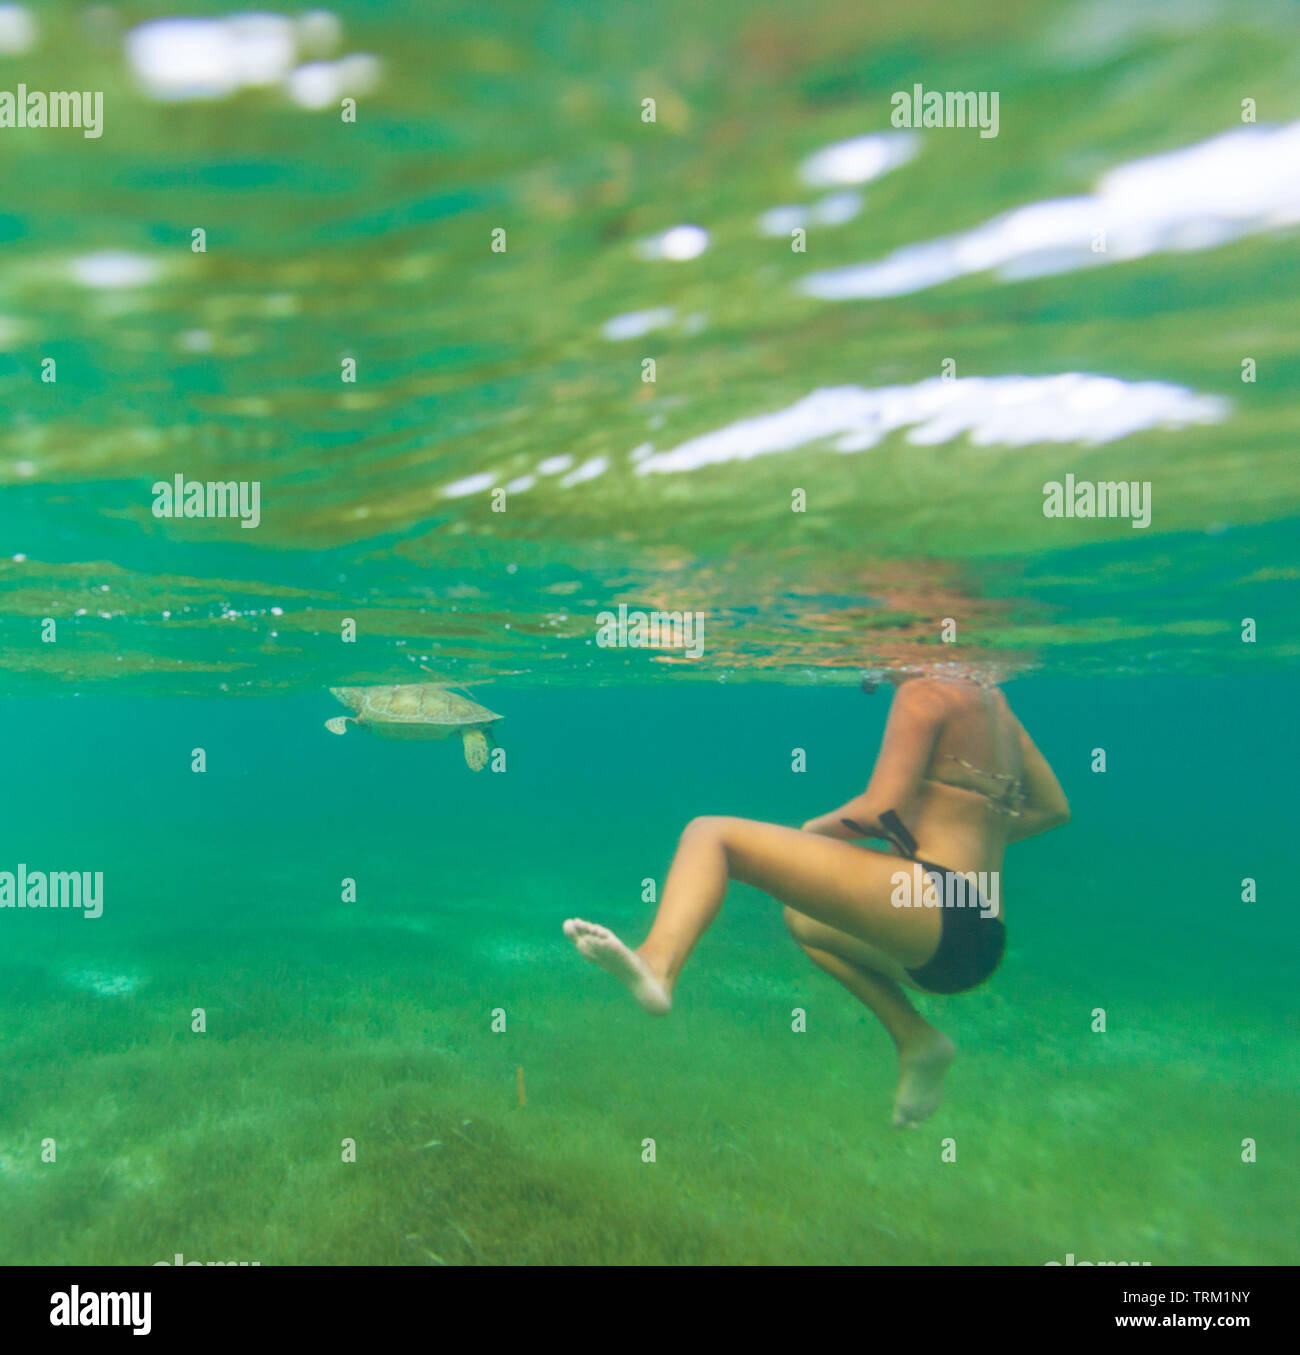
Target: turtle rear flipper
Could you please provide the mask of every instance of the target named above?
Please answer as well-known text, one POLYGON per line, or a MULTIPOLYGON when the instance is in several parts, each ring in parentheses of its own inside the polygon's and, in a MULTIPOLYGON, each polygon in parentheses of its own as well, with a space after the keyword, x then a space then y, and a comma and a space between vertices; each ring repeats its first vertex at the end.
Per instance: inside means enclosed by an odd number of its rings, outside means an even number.
POLYGON ((489 756, 489 744, 487 736, 482 730, 465 730, 462 737, 466 762, 472 771, 482 770, 487 764, 489 756))
POLYGON ((340 716, 329 719, 325 722, 325 728, 332 733, 338 735, 343 735, 346 731, 347 725, 352 721, 352 717, 344 717, 340 716))

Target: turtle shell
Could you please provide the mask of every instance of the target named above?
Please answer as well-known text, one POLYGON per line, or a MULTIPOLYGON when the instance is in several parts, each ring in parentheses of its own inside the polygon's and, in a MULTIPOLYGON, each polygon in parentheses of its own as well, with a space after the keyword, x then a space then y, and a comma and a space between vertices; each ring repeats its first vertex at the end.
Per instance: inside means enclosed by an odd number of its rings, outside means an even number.
POLYGON ((378 734, 412 738, 439 738, 462 732, 467 728, 486 726, 504 717, 437 684, 421 683, 358 687, 330 688, 332 694, 353 712, 358 719, 378 734))

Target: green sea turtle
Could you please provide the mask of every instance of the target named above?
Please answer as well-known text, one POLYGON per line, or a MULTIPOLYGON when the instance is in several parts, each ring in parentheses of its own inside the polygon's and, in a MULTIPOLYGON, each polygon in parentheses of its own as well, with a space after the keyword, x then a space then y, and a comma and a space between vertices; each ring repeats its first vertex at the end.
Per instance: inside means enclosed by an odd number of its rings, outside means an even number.
POLYGON ((462 738, 466 762, 472 770, 480 770, 487 764, 491 742, 490 726, 502 717, 470 700, 432 682, 364 687, 330 687, 331 693, 354 713, 351 717, 333 717, 324 724, 334 734, 344 734, 349 723, 357 723, 384 737, 404 739, 442 739, 457 735, 462 738))

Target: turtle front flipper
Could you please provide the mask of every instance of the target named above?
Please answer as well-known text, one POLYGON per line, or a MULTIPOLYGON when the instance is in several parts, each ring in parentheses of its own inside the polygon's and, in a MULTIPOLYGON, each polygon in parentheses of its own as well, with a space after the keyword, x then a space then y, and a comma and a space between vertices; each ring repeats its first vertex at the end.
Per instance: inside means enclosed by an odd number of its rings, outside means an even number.
POLYGON ((354 721, 354 717, 334 717, 325 722, 325 728, 332 733, 338 735, 342 735, 346 732, 346 728, 349 723, 354 721))
POLYGON ((466 762, 472 771, 482 770, 487 764, 489 756, 489 743, 486 734, 481 730, 465 730, 462 736, 466 762))

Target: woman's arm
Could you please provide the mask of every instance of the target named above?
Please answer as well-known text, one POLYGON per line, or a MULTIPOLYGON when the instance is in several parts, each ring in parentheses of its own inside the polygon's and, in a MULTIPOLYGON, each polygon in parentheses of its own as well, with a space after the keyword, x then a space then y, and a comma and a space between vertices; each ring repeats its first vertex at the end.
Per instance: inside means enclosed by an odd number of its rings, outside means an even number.
POLYGON ((840 807, 803 824, 803 830, 848 841, 872 836, 888 841, 888 835, 879 824, 877 816, 893 808, 906 823, 944 719, 945 707, 942 699, 922 680, 904 684, 895 694, 879 754, 867 789, 840 807), (862 832, 842 822, 849 818, 862 832))
POLYGON ((1007 841, 1016 842, 1063 825, 1069 821, 1070 813, 1068 802, 1058 780, 1044 757, 1021 725, 1020 730, 1020 742, 1024 771, 1023 783, 1026 799, 1021 815, 1012 820, 1007 841))

